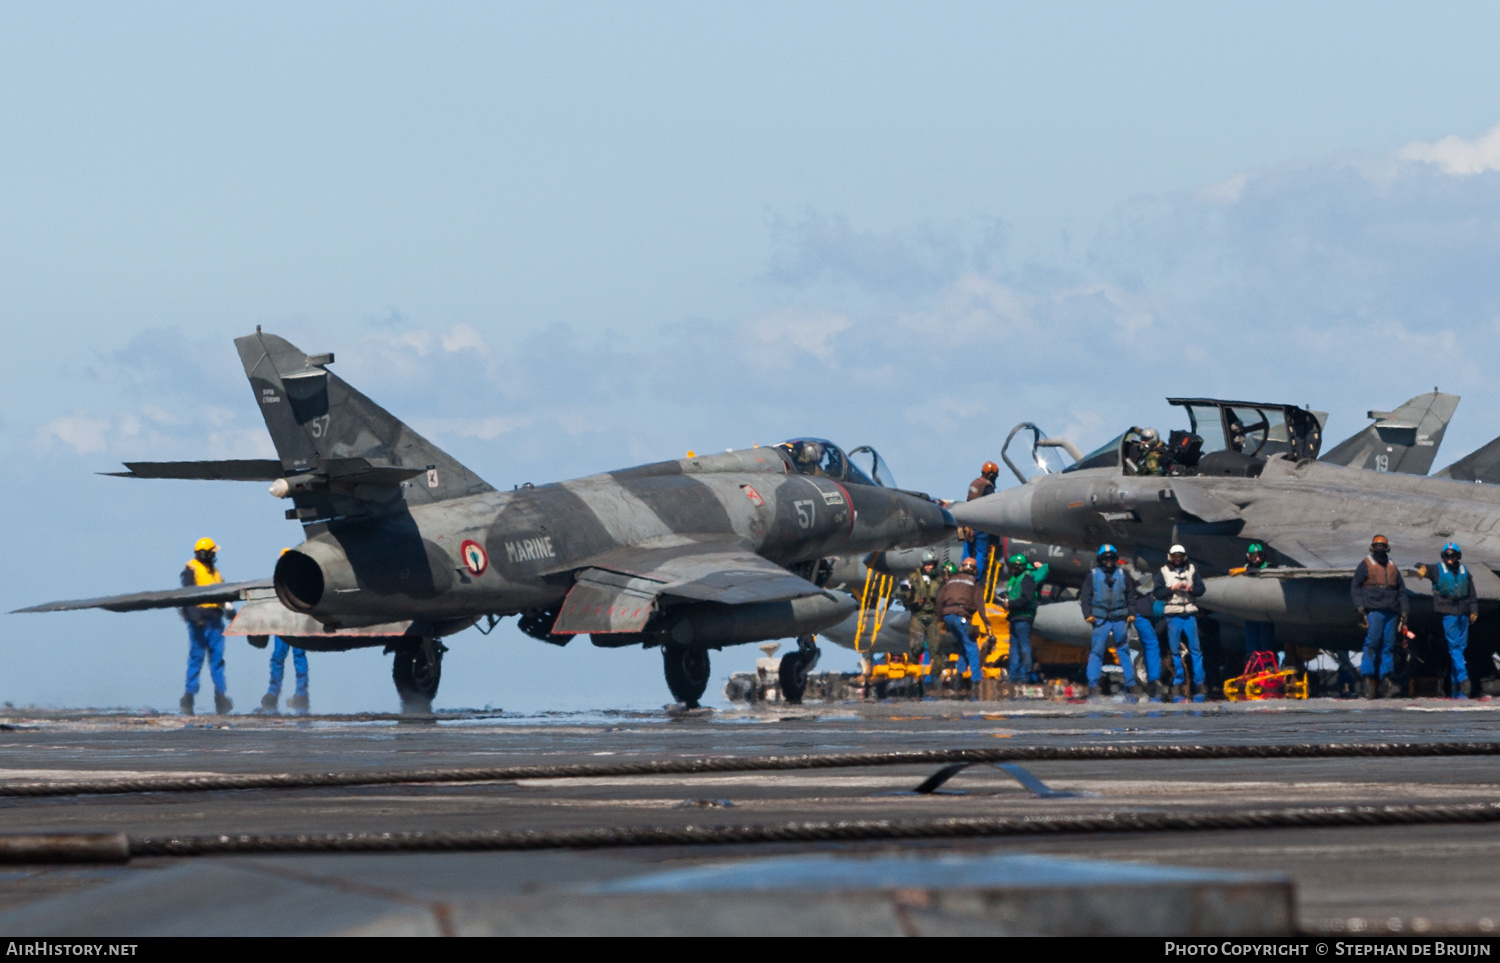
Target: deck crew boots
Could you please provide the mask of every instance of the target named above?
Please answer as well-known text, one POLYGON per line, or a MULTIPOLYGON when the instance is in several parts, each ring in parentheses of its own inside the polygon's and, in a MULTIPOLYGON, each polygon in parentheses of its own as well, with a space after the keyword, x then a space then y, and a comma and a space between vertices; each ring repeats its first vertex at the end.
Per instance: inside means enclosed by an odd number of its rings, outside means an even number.
POLYGON ((1379 697, 1383 699, 1392 699, 1401 697, 1399 688, 1389 676, 1381 678, 1379 689, 1379 697))
POLYGON ((229 714, 233 708, 233 702, 226 694, 216 692, 214 698, 216 713, 222 715, 229 714))
POLYGON ((1470 697, 1472 693, 1472 689, 1470 680, 1466 679, 1460 683, 1458 697, 1462 698, 1466 698, 1470 697))
POLYGON ((278 705, 279 701, 278 696, 268 693, 262 697, 259 712, 266 714, 274 714, 278 712, 278 705))
POLYGON ((190 694, 184 694, 179 703, 182 714, 190 716, 194 714, 194 695, 190 694))
POLYGON ((1201 703, 1206 701, 1206 690, 1204 684, 1195 684, 1192 688, 1192 701, 1196 703, 1201 703))
POLYGON ((309 696, 302 694, 298 694, 288 698, 287 705, 288 709, 304 714, 307 713, 310 707, 310 701, 309 696))
POLYGON ((1162 684, 1156 680, 1152 680, 1147 687, 1147 691, 1148 699, 1153 702, 1160 702, 1162 697, 1162 684))
POLYGON ((1362 677, 1362 687, 1361 694, 1363 699, 1376 699, 1376 691, 1377 683, 1374 676, 1367 675, 1362 677))
POLYGON ((1100 686, 1096 685, 1091 685, 1088 694, 1091 697, 1098 697, 1102 695, 1102 690, 1100 686))

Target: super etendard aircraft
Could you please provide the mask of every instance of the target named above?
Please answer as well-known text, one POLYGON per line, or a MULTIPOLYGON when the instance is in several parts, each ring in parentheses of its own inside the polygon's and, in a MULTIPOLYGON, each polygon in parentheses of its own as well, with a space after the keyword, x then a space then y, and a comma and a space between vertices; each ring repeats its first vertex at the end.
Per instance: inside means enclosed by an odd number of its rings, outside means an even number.
POLYGON ((275 460, 127 464, 129 477, 269 481, 272 494, 292 500, 285 517, 303 522, 306 541, 279 557, 272 579, 34 606, 25 612, 96 608, 125 611, 244 599, 227 635, 281 636, 294 646, 325 652, 380 645, 395 653, 393 676, 406 710, 427 710, 438 685, 445 636, 515 613, 527 635, 560 644, 586 633, 597 646, 660 646, 668 685, 677 700, 694 707, 708 685, 710 648, 797 636, 802 648, 788 657, 810 665, 817 658, 811 635, 846 618, 857 603, 808 581, 822 557, 932 543, 954 532, 953 517, 928 497, 883 486, 850 464, 835 445, 815 439, 650 464, 564 482, 498 491, 329 371, 333 355, 307 355, 282 338, 258 331, 235 342, 279 458, 275 460))

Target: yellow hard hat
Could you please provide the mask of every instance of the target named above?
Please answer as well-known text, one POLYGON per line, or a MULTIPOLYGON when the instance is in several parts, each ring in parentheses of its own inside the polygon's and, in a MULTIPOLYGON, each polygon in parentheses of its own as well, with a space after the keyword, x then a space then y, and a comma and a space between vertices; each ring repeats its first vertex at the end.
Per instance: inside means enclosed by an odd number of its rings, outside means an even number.
POLYGON ((196 541, 194 545, 194 552, 203 551, 217 552, 218 547, 214 540, 205 536, 196 541))

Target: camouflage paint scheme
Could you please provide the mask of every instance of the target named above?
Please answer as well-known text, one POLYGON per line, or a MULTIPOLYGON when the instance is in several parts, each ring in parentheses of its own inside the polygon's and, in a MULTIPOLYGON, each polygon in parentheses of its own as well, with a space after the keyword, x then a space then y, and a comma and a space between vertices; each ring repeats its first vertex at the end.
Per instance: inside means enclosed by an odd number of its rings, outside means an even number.
POLYGON ((553 484, 498 491, 329 371, 332 355, 308 356, 282 338, 259 332, 235 341, 279 460, 127 464, 128 476, 271 481, 273 494, 289 498, 307 540, 278 559, 272 580, 35 606, 25 612, 97 607, 121 610, 180 606, 189 601, 246 599, 229 634, 280 635, 298 647, 327 651, 379 644, 397 652, 396 680, 403 697, 431 698, 443 649, 436 640, 482 621, 520 614, 522 631, 557 644, 587 633, 596 645, 661 645, 673 694, 693 705, 706 684, 708 648, 815 633, 844 619, 856 603, 808 581, 820 558, 938 542, 955 531, 951 514, 925 496, 818 474, 781 445, 660 462, 553 484))

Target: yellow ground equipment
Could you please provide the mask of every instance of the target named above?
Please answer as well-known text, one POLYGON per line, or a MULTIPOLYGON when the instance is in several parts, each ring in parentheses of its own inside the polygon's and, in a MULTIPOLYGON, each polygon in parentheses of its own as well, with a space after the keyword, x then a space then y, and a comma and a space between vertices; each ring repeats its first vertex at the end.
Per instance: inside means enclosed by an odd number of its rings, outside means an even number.
POLYGON ((1308 699, 1308 681, 1305 673, 1298 680, 1296 670, 1288 668, 1278 669, 1273 654, 1266 652, 1256 652, 1246 664, 1244 675, 1224 680, 1223 691, 1226 699, 1232 701, 1254 701, 1279 698, 1308 699))

